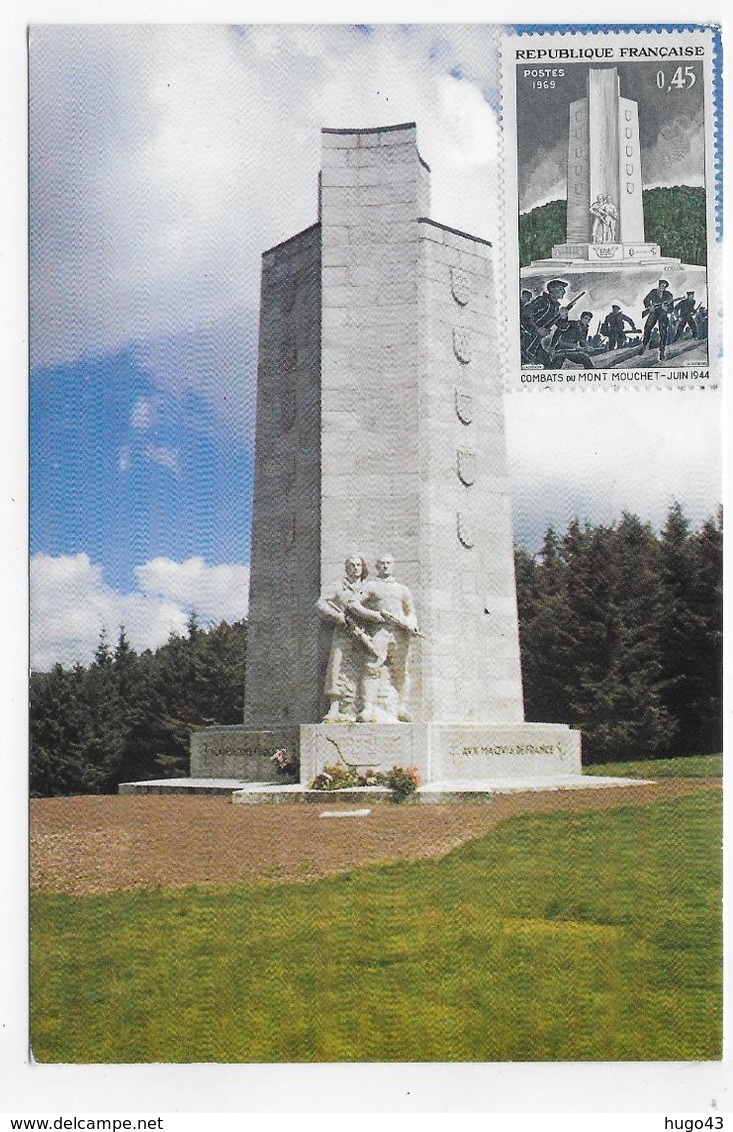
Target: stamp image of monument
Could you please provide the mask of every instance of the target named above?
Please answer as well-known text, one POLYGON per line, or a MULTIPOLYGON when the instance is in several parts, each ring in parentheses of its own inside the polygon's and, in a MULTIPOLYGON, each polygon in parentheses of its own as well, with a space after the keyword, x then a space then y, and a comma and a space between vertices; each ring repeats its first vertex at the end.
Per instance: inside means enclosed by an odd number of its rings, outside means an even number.
POLYGON ((569 63, 545 68, 516 64, 518 240, 520 276, 519 315, 522 369, 601 368, 705 364, 708 360, 707 244, 704 77, 702 61, 569 63))
MULTIPOLYGON (((192 738, 190 782, 123 784, 122 792, 186 789, 217 778, 241 802, 306 799, 315 777, 331 764, 379 770, 414 766, 422 783, 416 801, 487 795, 508 782, 516 788, 589 785, 581 773, 580 734, 562 723, 525 723, 496 308, 488 240, 440 224, 429 217, 430 169, 418 151, 415 123, 380 128, 323 130, 317 222, 263 253, 262 264, 249 626, 243 724, 200 729, 192 738), (287 782, 272 764, 273 751, 293 768, 287 782)), ((594 778, 594 787, 620 781, 594 778)))

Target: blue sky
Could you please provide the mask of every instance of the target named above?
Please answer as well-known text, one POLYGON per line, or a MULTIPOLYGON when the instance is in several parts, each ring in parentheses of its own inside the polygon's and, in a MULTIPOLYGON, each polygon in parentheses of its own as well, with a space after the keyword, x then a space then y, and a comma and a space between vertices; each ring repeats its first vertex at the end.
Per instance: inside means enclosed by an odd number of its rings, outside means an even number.
POLYGON ((199 390, 188 387, 176 392, 159 386, 130 349, 35 371, 31 388, 31 506, 32 510, 31 551, 57 556, 89 549, 104 566, 105 579, 114 587, 127 591, 135 585, 134 566, 160 555, 179 561, 196 552, 212 564, 248 562, 253 458, 253 429, 248 424, 237 433, 199 390))
MULTIPOLYGON (((39 667, 88 659, 103 625, 113 639, 121 622, 137 648, 158 646, 196 608, 205 622, 242 617, 247 606, 260 253, 316 220, 320 128, 417 122, 421 153, 432 167, 432 218, 498 242, 498 35, 494 27, 160 26, 35 26, 30 33, 31 490, 32 661, 39 667)), ((718 407, 714 394, 547 397, 538 392, 506 397, 508 447, 517 538, 534 548, 549 521, 561 527, 574 515, 611 522, 627 507, 659 526, 670 503, 679 497, 695 523, 712 511, 719 498, 718 407)))

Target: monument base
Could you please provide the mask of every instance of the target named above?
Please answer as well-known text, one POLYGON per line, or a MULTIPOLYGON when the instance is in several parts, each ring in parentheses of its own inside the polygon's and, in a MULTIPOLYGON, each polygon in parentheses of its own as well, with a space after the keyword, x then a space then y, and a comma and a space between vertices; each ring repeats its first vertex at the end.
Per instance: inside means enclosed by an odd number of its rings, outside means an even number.
POLYGON ((388 770, 394 767, 415 767, 423 784, 439 780, 474 781, 497 778, 581 774, 581 735, 564 725, 536 723, 450 723, 338 724, 323 723, 300 726, 301 784, 307 788, 325 767, 338 764, 362 770, 388 770))
POLYGON ((191 778, 125 783, 118 788, 121 794, 164 794, 229 795, 234 803, 314 803, 318 804, 353 803, 364 805, 395 801, 392 791, 382 786, 325 791, 312 789, 313 780, 325 767, 340 765, 361 770, 389 770, 396 766, 416 768, 422 785, 408 800, 416 803, 489 802, 494 795, 517 792, 631 786, 641 785, 639 780, 582 775, 581 734, 565 725, 540 723, 402 723, 392 724, 324 723, 254 732, 242 725, 206 728, 192 736, 191 778), (300 775, 282 773, 271 760, 275 751, 285 751, 300 764, 300 775))
POLYGON ((617 267, 621 262, 626 265, 634 263, 668 265, 678 265, 681 260, 662 256, 660 246, 653 243, 572 243, 567 243, 553 246, 550 260, 538 261, 540 263, 558 265, 580 261, 597 265, 611 264, 617 267))
MULTIPOLYGON (((324 767, 340 765, 364 771, 415 767, 423 784, 446 781, 468 784, 486 780, 514 778, 526 779, 581 775, 581 734, 565 725, 537 723, 406 723, 384 724, 354 723, 323 723, 254 731, 242 725, 209 727, 193 733, 191 747, 191 787, 210 794, 205 785, 210 782, 217 792, 255 782, 259 786, 296 786, 307 790, 324 767), (280 770, 272 757, 276 751, 284 752, 300 770, 300 774, 280 770)), ((120 785, 120 793, 164 791, 162 782, 127 783, 120 785)), ((175 780, 175 792, 181 792, 186 780, 175 780)))
POLYGON ((242 726, 207 728, 195 735, 191 778, 125 783, 119 786, 120 794, 161 794, 228 795, 235 804, 286 804, 313 803, 327 807, 343 803, 365 806, 394 802, 394 793, 384 786, 353 787, 329 791, 312 789, 313 780, 326 767, 338 765, 364 770, 391 770, 393 766, 416 767, 422 785, 406 800, 411 803, 490 802, 494 796, 509 793, 642 786, 643 780, 582 775, 580 733, 564 725, 536 723, 489 724, 465 723, 336 724, 323 723, 278 730, 253 732, 242 726), (281 749, 300 759, 300 778, 273 770, 270 754, 281 749), (228 773, 233 765, 239 773, 228 773))
MULTIPOLYGON (((500 777, 479 780, 435 781, 422 786, 403 800, 403 804, 491 803, 496 796, 517 793, 638 787, 648 785, 650 780, 571 774, 540 777, 500 777)), ((233 804, 291 804, 312 803, 328 809, 321 816, 342 816, 349 811, 332 811, 332 806, 355 805, 361 808, 353 814, 368 815, 372 806, 379 804, 394 804, 395 798, 393 791, 383 787, 365 787, 330 790, 309 789, 299 785, 277 786, 262 784, 250 784, 232 793, 231 800, 233 804)))

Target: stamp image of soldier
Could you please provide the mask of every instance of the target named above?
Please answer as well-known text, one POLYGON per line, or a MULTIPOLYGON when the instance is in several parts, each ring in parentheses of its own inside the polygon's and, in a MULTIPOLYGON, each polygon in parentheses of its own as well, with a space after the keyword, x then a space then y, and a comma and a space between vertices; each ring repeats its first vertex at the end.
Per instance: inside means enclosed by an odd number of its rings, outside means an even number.
POLYGON ((665 279, 660 279, 656 287, 646 294, 643 301, 645 323, 640 353, 644 354, 651 345, 656 348, 652 340, 653 329, 657 326, 659 356, 660 360, 665 360, 670 318, 674 308, 674 299, 669 289, 669 282, 665 279))
POLYGON ((552 368, 556 364, 552 348, 557 330, 561 332, 568 327, 570 310, 580 299, 585 292, 580 293, 568 305, 561 305, 569 284, 564 280, 556 278, 548 282, 544 292, 529 301, 523 301, 527 291, 522 291, 521 306, 521 328, 522 364, 552 368))
POLYGON ((610 312, 606 315, 603 323, 600 328, 600 332, 607 340, 607 350, 614 350, 623 348, 627 345, 626 323, 633 332, 639 332, 632 318, 624 313, 619 304, 613 304, 610 312))
POLYGON ((587 349, 589 329, 593 316, 591 311, 584 311, 578 320, 568 320, 558 326, 552 338, 551 347, 554 367, 561 368, 566 360, 585 369, 594 369, 593 363, 587 349))
POLYGON ((686 296, 682 299, 678 300, 674 305, 674 311, 677 318, 674 340, 676 342, 682 337, 686 329, 690 329, 692 338, 698 338, 698 329, 695 317, 696 309, 695 295, 694 291, 687 291, 686 296))

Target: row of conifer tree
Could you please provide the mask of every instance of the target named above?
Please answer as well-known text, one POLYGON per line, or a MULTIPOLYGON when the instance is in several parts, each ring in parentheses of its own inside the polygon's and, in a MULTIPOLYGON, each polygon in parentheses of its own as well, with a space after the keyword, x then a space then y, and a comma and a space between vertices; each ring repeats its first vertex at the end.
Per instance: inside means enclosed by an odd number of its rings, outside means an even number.
MULTIPOLYGON (((526 719, 567 723, 583 731, 584 762, 593 763, 715 752, 721 749, 722 709, 722 512, 692 531, 679 505, 674 505, 660 535, 632 514, 611 525, 571 523, 562 537, 549 529, 539 555, 515 551, 526 719)), ((185 636, 174 635, 158 650, 135 653, 122 629, 113 648, 103 636, 90 665, 61 666, 31 675, 30 777, 33 796, 114 792, 121 781, 187 775, 190 734, 198 726, 241 722, 247 635, 246 621, 203 629, 192 615, 185 636)))

